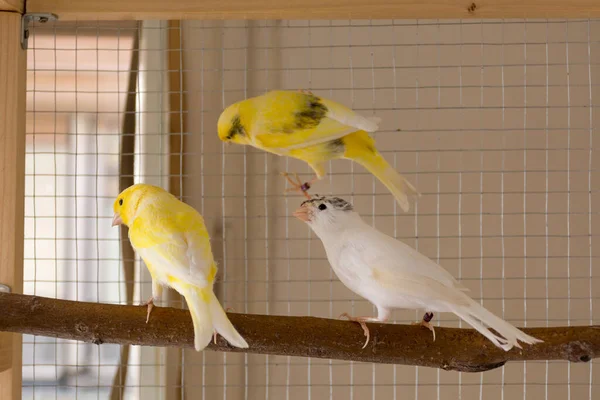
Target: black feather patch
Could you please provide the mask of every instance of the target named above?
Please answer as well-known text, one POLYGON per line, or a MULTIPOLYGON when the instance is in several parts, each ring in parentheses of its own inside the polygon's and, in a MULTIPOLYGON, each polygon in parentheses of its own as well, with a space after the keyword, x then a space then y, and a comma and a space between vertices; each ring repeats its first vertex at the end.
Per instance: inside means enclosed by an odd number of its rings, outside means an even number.
POLYGON ((346 211, 352 211, 354 207, 350 203, 338 197, 329 197, 316 195, 316 196, 310 199, 303 202, 302 205, 306 204, 310 204, 316 207, 320 204, 326 203, 332 206, 336 209, 346 211))
POLYGON ((327 150, 335 154, 341 154, 344 152, 345 148, 343 138, 338 138, 327 143, 327 150))
POLYGON ((239 134, 240 135, 245 136, 245 130, 241 122, 239 115, 237 115, 232 119, 231 123, 231 127, 227 136, 227 139, 230 140, 234 137, 239 134))
POLYGON ((313 95, 306 95, 306 99, 307 99, 305 107, 295 114, 295 129, 310 129, 316 127, 326 115, 328 111, 327 107, 323 104, 321 102, 319 98, 313 95))

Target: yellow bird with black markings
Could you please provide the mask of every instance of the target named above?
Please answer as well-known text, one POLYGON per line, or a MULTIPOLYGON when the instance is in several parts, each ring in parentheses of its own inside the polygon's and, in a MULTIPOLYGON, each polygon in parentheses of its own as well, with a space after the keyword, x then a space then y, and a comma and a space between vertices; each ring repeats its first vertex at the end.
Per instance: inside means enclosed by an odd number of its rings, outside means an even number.
POLYGON ((378 128, 379 118, 361 116, 345 106, 304 91, 271 91, 267 93, 232 104, 223 111, 218 120, 218 135, 222 141, 252 146, 278 155, 292 157, 307 162, 317 175, 310 182, 296 185, 296 189, 306 193, 312 183, 322 178, 325 174, 325 163, 331 160, 343 158, 352 160, 363 166, 383 183, 394 196, 401 208, 405 211, 410 209, 409 195, 419 195, 413 185, 401 175, 397 173, 377 150, 374 141, 368 132, 375 132, 378 128))

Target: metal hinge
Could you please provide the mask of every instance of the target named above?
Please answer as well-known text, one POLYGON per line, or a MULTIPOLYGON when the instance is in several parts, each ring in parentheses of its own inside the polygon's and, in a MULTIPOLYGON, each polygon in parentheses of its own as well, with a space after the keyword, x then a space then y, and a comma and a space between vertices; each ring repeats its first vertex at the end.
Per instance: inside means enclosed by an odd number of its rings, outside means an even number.
POLYGON ((21 46, 25 51, 28 47, 29 29, 29 22, 36 22, 45 23, 49 21, 54 21, 58 19, 57 15, 50 13, 30 13, 22 15, 21 40, 21 46))

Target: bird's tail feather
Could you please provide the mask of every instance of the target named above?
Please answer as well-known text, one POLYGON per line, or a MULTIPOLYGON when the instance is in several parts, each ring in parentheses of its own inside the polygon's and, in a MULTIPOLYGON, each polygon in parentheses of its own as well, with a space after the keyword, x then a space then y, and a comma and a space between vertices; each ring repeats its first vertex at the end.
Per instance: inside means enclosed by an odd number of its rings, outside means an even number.
POLYGON ((490 312, 475 301, 471 300, 470 305, 466 306, 457 307, 452 311, 496 345, 506 351, 508 351, 513 347, 521 348, 519 341, 529 344, 541 343, 542 341, 526 334, 512 325, 490 312), (494 329, 499 334, 496 334, 487 327, 494 329))
POLYGON ((194 340, 194 346, 197 351, 203 350, 209 343, 212 338, 215 331, 226 339, 230 343, 234 346, 242 348, 248 348, 248 344, 234 328, 211 288, 207 287, 200 289, 194 287, 190 287, 185 296, 192 319, 194 328, 195 339, 194 340))
POLYGON ((231 344, 236 347, 243 348, 248 348, 249 346, 243 337, 238 333, 229 320, 226 314, 212 290, 210 290, 209 297, 210 297, 209 306, 210 315, 212 319, 212 323, 215 330, 231 344))
POLYGON ((209 343, 213 335, 213 324, 211 320, 211 313, 209 307, 209 303, 205 300, 201 289, 191 287, 186 293, 182 293, 186 299, 187 304, 192 318, 194 329, 194 346, 197 351, 203 350, 209 343))
POLYGON ((365 132, 360 131, 347 136, 344 141, 350 154, 345 154, 345 158, 350 158, 364 167, 382 182, 394 196, 401 208, 406 212, 410 209, 409 195, 419 196, 417 189, 403 176, 398 173, 383 157, 375 148, 373 139, 365 132), (351 151, 353 143, 359 151, 351 151))

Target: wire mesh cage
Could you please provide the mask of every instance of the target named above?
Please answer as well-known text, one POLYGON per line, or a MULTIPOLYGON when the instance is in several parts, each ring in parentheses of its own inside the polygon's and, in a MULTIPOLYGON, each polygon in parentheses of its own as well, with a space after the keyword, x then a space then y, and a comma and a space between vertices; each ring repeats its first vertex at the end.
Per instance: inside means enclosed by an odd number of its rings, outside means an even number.
MULTIPOLYGON (((161 185, 199 210, 204 217, 220 269, 215 290, 224 307, 251 314, 304 315, 336 319, 342 312, 372 316, 373 306, 344 287, 333 274, 320 241, 291 214, 302 198, 282 192, 288 187, 280 172, 312 173, 305 164, 246 147, 224 145, 216 135, 216 120, 228 104, 275 89, 306 89, 351 107, 363 115, 381 117, 382 123, 374 137, 383 156, 414 183, 422 194, 411 211, 403 214, 388 191, 361 167, 344 160, 330 162, 328 175, 311 191, 347 198, 370 224, 414 247, 443 266, 471 290, 472 298, 516 326, 594 325, 598 320, 598 288, 593 251, 598 184, 593 149, 599 91, 600 20, 410 20, 58 22, 32 26, 28 52, 25 253, 25 293, 73 300, 138 305, 151 294, 150 276, 116 229, 111 229, 112 202, 124 183, 143 182, 161 185)), ((264 355, 232 354, 163 348, 102 346, 26 335, 23 347, 23 397, 41 399, 91 398, 132 399, 320 399, 389 398, 416 399, 593 398, 599 373, 593 362, 584 364, 550 361, 512 363, 490 372, 470 374, 417 367, 264 355)), ((421 320, 421 310, 396 310, 392 318, 397 324, 421 320)), ((467 326, 452 314, 436 315, 435 325, 467 326)), ((186 302, 171 292, 163 304, 180 307, 186 302)))

